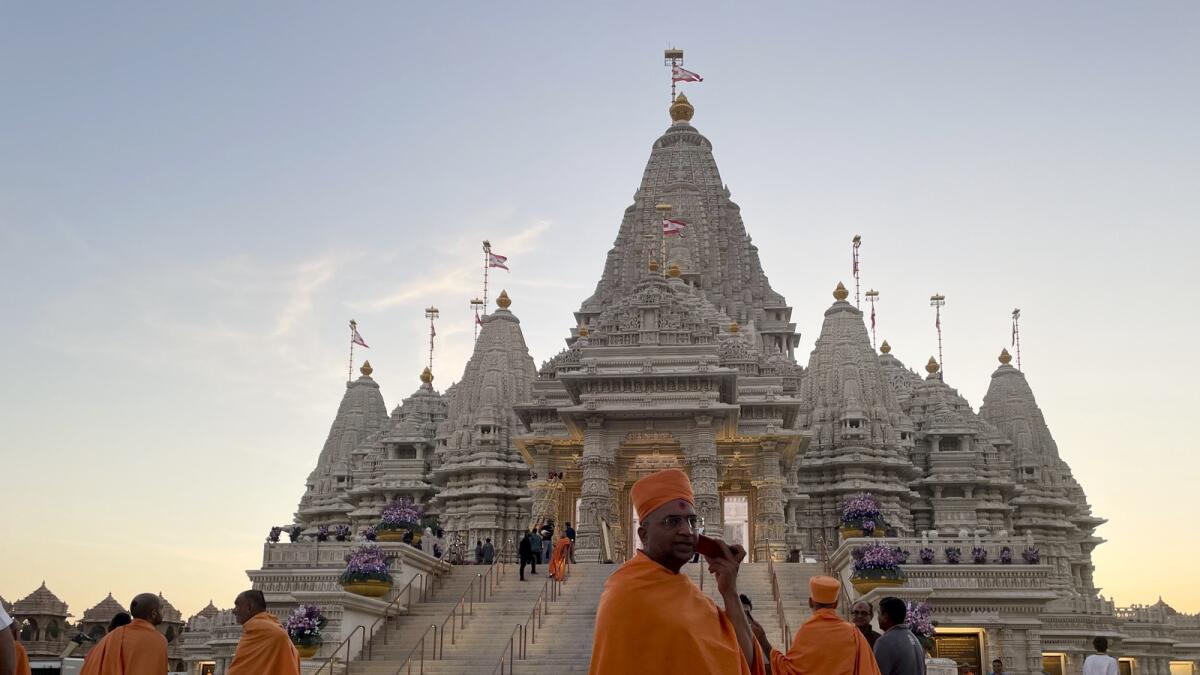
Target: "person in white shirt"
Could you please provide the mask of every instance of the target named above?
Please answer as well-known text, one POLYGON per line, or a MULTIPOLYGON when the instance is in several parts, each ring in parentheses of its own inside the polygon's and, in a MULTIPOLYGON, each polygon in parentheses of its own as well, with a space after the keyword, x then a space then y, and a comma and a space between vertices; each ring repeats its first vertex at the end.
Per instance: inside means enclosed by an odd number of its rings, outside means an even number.
POLYGON ((16 667, 16 650, 14 638, 10 628, 14 621, 0 605, 0 675, 14 675, 16 667))
POLYGON ((1099 636, 1092 641, 1097 653, 1087 657, 1083 666, 1083 675, 1119 675, 1118 661, 1107 654, 1108 642, 1107 638, 1099 636))

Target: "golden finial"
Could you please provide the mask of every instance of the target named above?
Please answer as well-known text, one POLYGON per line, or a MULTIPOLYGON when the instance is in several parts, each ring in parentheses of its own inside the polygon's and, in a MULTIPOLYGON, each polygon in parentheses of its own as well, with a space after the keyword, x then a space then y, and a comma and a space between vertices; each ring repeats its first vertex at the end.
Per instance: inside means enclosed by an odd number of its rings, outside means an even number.
POLYGON ((881 343, 880 349, 881 353, 886 354, 890 353, 891 349, 889 344, 886 340, 881 343))
POLYGON ((681 270, 677 263, 672 263, 668 269, 668 276, 675 278, 679 277, 681 274, 681 270))
POLYGON ((420 381, 424 384, 429 384, 433 381, 434 377, 430 368, 426 367, 420 375, 420 381))
POLYGON ((925 367, 926 371, 931 375, 937 373, 940 369, 939 365, 935 358, 931 356, 925 367))
POLYGON ((578 331, 578 336, 583 337, 587 337, 590 332, 588 326, 585 324, 579 326, 578 331))
POLYGON ((688 100, 685 94, 679 93, 670 107, 670 116, 674 122, 690 122, 694 114, 695 108, 688 100))
POLYGON ((648 265, 648 269, 652 272, 657 272, 659 269, 659 262, 655 259, 651 259, 648 265))
POLYGON ((508 309, 511 303, 511 300, 503 288, 500 294, 497 299, 497 306, 502 309, 508 309))
POLYGON ((848 297, 848 291, 842 282, 839 282, 836 288, 833 293, 833 297, 838 301, 845 301, 848 297))
POLYGON ((360 369, 361 374, 368 377, 373 373, 373 369, 368 360, 364 362, 360 369))
POLYGON ((736 322, 732 322, 729 326, 729 333, 738 333, 740 330, 740 325, 736 322))
POLYGON ((999 362, 1003 365, 1007 365, 1011 362, 1012 358, 1010 354, 1007 350, 1007 348, 1003 348, 999 356, 999 362))

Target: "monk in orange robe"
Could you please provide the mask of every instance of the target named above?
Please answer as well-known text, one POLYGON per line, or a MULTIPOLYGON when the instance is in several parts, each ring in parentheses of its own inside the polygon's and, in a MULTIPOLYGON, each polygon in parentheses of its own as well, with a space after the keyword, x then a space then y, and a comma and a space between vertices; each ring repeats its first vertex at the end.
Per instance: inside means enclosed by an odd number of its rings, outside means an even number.
POLYGON ((9 629, 14 644, 15 654, 15 666, 14 675, 31 675, 31 669, 28 658, 28 654, 20 640, 19 632, 15 622, 9 629))
POLYGON ((737 574, 745 552, 740 546, 729 547, 720 541, 721 556, 705 558, 710 570, 715 576, 725 606, 723 611, 693 583, 689 576, 679 572, 695 553, 697 540, 696 516, 692 486, 685 472, 670 468, 640 479, 630 492, 639 518, 638 532, 644 547, 609 577, 602 594, 596 620, 590 675, 629 675, 635 673, 653 673, 657 675, 764 675, 765 662, 738 597, 737 574))
POLYGON ((231 664, 226 675, 300 675, 300 658, 286 631, 275 616, 266 611, 266 602, 263 593, 257 590, 247 590, 238 595, 235 601, 234 616, 244 630, 238 644, 231 664))
POLYGON ((569 538, 564 535, 557 540, 553 549, 549 566, 549 572, 550 576, 560 581, 564 579, 566 575, 568 548, 569 549, 571 542, 569 538))
POLYGON ((799 629, 787 654, 772 648, 770 661, 773 675, 881 675, 873 653, 865 637, 857 627, 839 617, 836 610, 841 585, 834 577, 817 576, 810 579, 810 606, 813 615, 799 629))
POLYGON ((164 675, 168 671, 167 640, 155 627, 162 622, 161 603, 157 594, 143 593, 133 599, 130 608, 133 621, 110 632, 88 652, 80 675, 164 675))

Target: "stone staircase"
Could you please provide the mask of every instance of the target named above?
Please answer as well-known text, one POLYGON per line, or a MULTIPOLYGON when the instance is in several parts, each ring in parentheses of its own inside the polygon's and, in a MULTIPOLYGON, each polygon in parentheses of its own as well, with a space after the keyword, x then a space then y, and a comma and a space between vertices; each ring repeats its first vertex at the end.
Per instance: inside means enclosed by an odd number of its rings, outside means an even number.
MULTIPOLYGON (((521 583, 514 565, 509 567, 487 602, 475 603, 474 614, 466 617, 464 627, 459 629, 453 645, 447 628, 440 660, 430 660, 432 632, 427 636, 426 658, 422 672, 434 675, 492 675, 517 625, 525 624, 546 582, 545 568, 521 583)), ((587 672, 590 659, 596 614, 604 584, 619 565, 583 564, 572 566, 556 602, 550 603, 541 628, 536 631, 536 643, 527 636, 526 659, 514 659, 513 672, 522 675, 555 675, 587 672)), ((352 662, 349 675, 394 675, 430 624, 440 625, 482 567, 456 566, 437 590, 432 601, 414 606, 391 627, 386 645, 378 636, 373 643, 371 660, 352 662)), ((781 647, 781 637, 766 563, 744 563, 739 574, 739 590, 754 602, 754 617, 762 624, 772 644, 781 647)), ((775 564, 787 619, 792 633, 809 616, 807 582, 811 575, 823 573, 820 564, 775 564)), ((723 608, 713 576, 704 580, 704 592, 723 608)), ((708 572, 699 564, 689 564, 684 572, 694 581, 708 572)), ((413 673, 419 672, 418 661, 413 662, 413 673)))

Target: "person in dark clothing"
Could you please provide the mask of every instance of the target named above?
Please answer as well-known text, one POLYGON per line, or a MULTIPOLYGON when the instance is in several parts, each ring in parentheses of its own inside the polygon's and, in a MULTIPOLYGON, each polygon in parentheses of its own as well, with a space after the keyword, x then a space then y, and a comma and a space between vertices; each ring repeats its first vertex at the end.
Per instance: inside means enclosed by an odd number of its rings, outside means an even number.
POLYGON ((571 564, 576 564, 575 555, 575 548, 576 532, 570 522, 566 522, 564 533, 566 537, 570 540, 571 544, 569 550, 569 559, 571 564))
POLYGON ((495 549, 491 539, 487 538, 483 546, 483 563, 487 565, 493 564, 495 557, 495 549))
POLYGON ((520 563, 519 573, 521 582, 525 580, 524 574, 525 566, 528 565, 531 567, 531 574, 536 574, 536 559, 533 550, 533 546, 532 537, 534 533, 530 531, 522 538, 518 548, 520 563))
POLYGON ((477 544, 475 548, 475 564, 479 565, 484 563, 484 549, 482 541, 477 540, 477 544))
POLYGON ((872 622, 874 611, 873 607, 870 602, 860 600, 854 603, 851 607, 851 621, 862 633, 866 639, 869 646, 873 647, 881 634, 874 630, 872 626, 872 622))
POLYGON ((904 601, 894 597, 884 597, 879 604, 879 624, 885 633, 877 640, 873 650, 881 675, 926 675, 925 652, 907 624, 907 608, 904 601))

